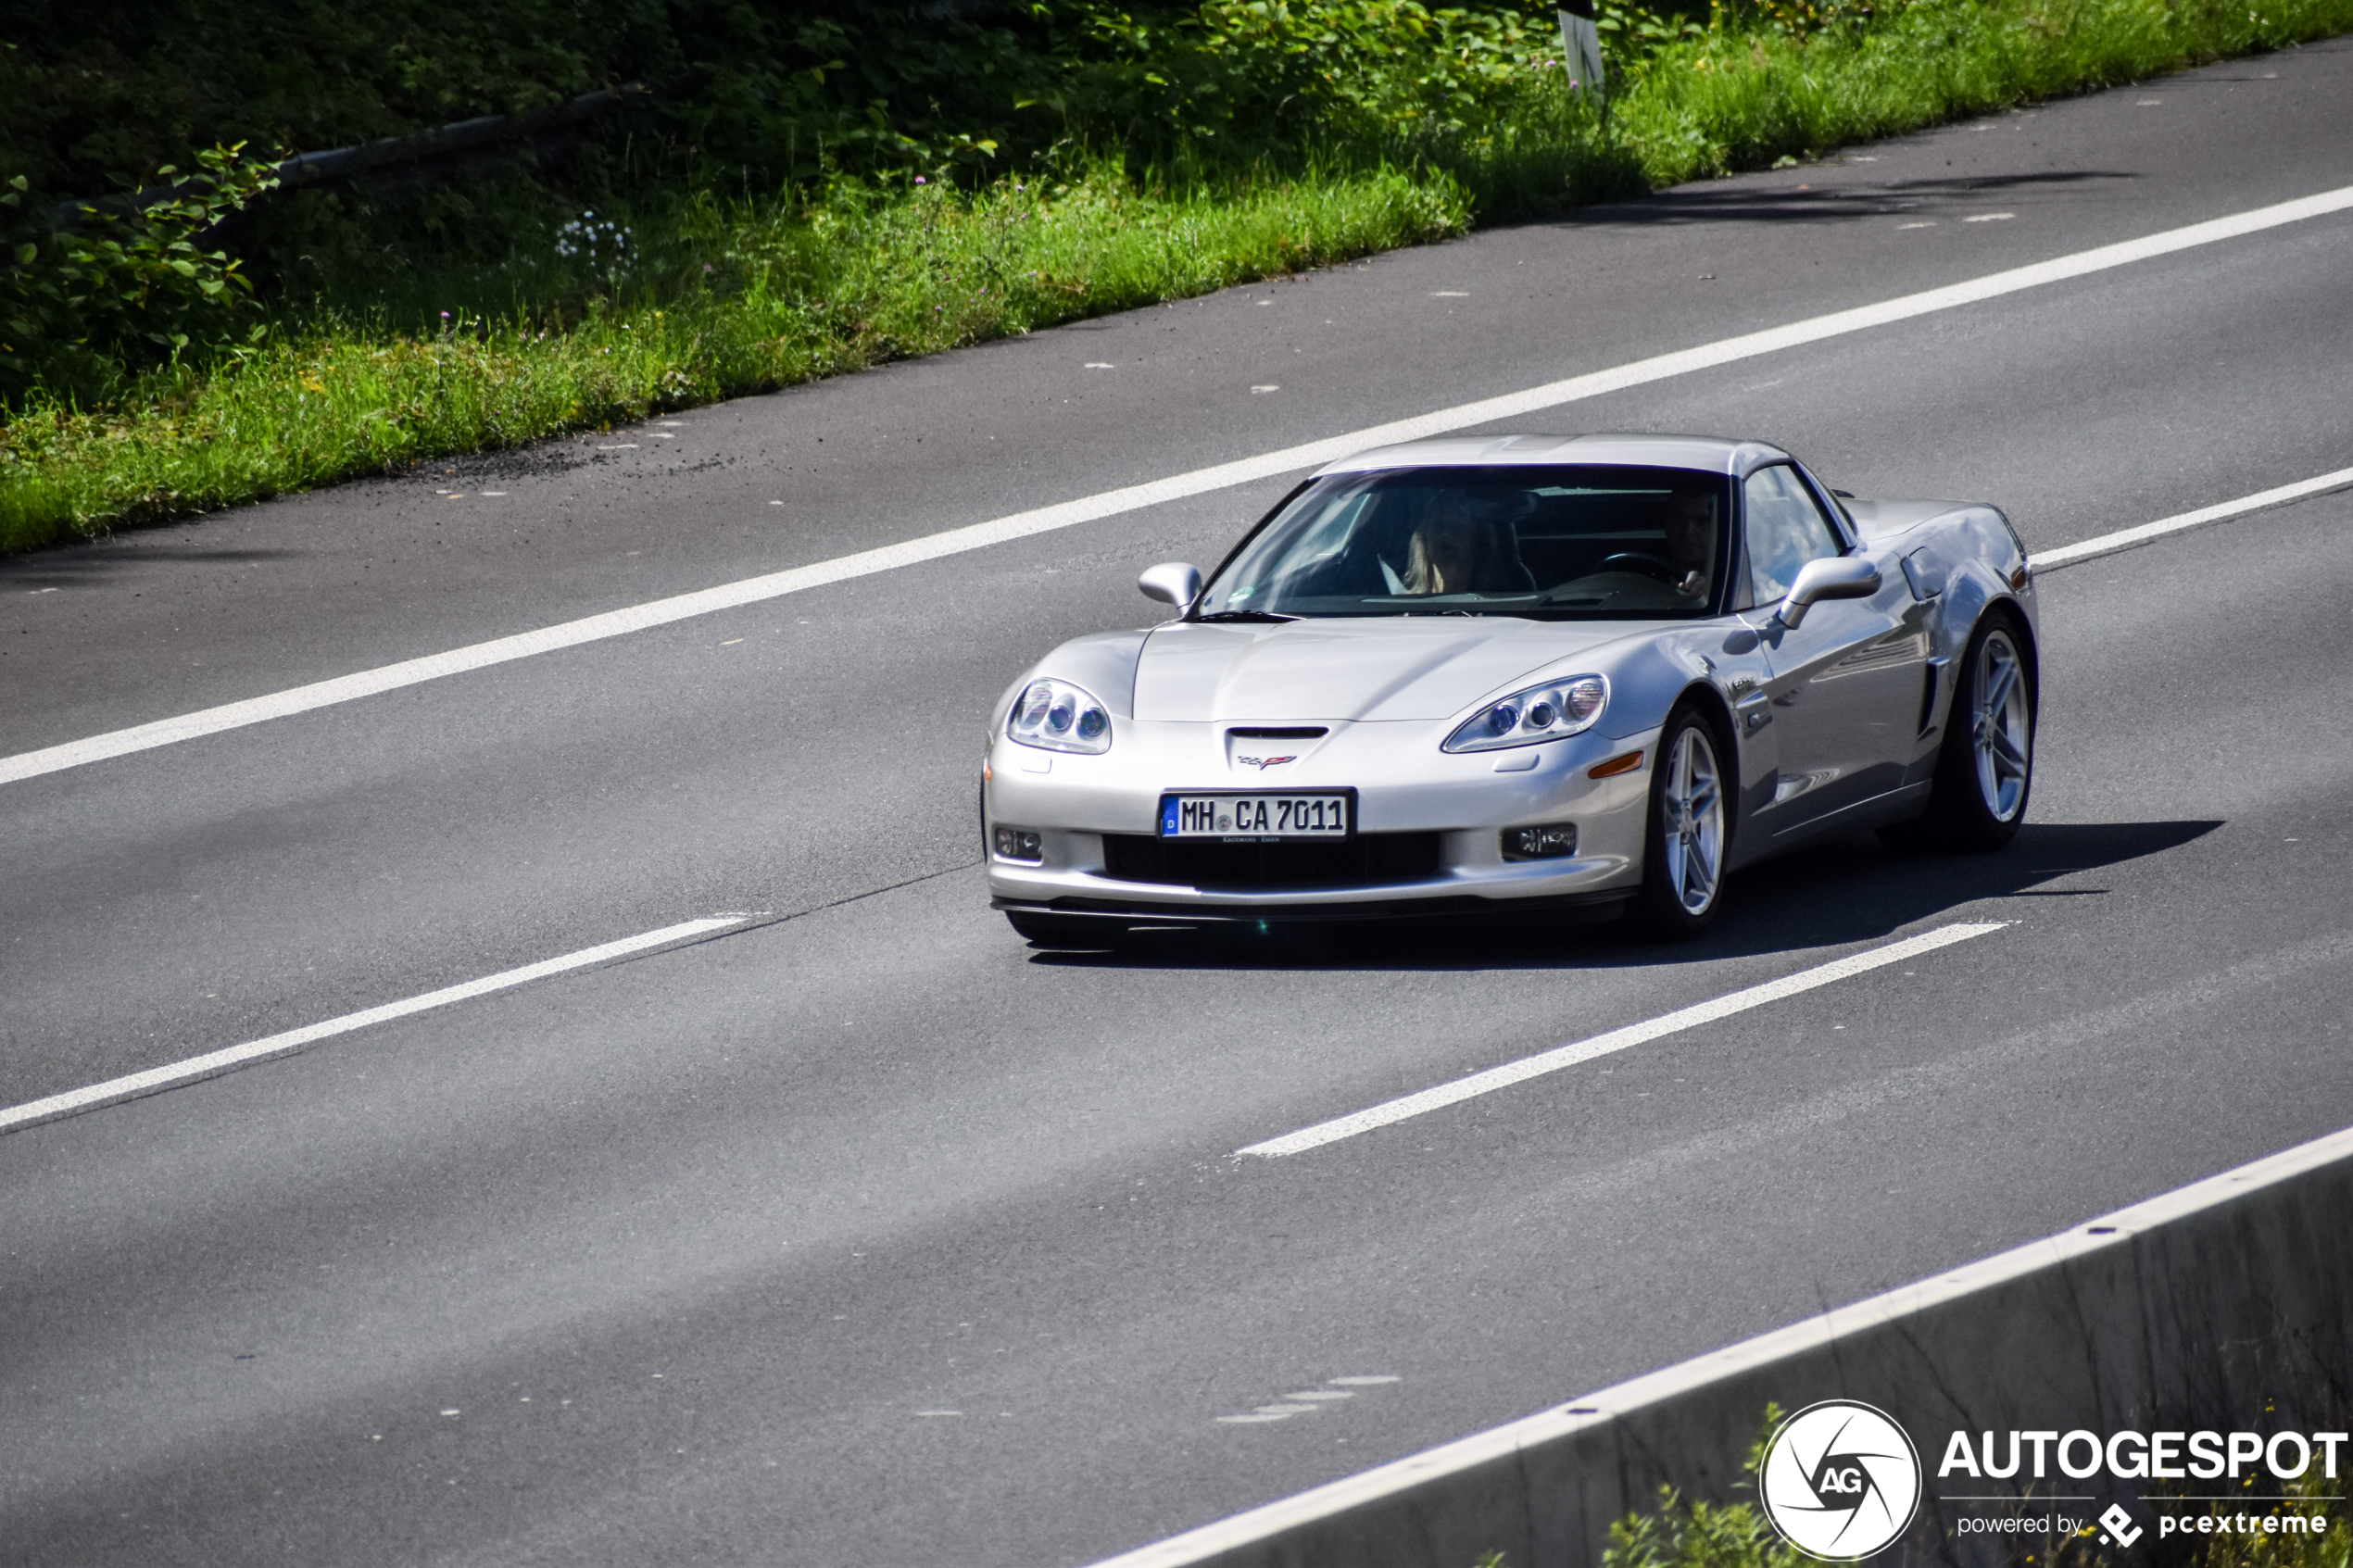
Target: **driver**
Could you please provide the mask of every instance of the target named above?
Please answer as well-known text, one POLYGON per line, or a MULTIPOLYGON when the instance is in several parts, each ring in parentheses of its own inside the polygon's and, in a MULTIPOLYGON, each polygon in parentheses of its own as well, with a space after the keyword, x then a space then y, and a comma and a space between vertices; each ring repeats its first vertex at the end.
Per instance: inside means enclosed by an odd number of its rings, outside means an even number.
POLYGON ((1677 493, 1671 499, 1664 531, 1668 558, 1681 577, 1674 588, 1679 596, 1694 599, 1705 596, 1715 549, 1714 497, 1700 490, 1677 493))

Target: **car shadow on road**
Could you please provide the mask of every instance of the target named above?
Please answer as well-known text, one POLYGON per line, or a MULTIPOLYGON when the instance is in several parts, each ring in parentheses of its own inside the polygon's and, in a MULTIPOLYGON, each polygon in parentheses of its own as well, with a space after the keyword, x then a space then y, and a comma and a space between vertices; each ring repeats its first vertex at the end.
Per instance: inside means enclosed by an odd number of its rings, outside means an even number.
POLYGON ((1703 185, 1663 192, 1639 200, 1585 208, 1561 218, 1539 220, 1527 226, 1630 228, 1711 222, 1790 223, 1849 220, 1900 214, 1931 213, 1960 207, 1982 207, 1989 199, 2031 197, 2046 191, 2055 198, 2075 199, 2082 186, 2106 182, 2129 182, 2137 177, 2126 171, 2086 169, 1812 184, 1763 190, 1743 182, 1718 189, 1703 185))
POLYGON ((127 553, 114 538, 72 542, 0 561, 0 593, 107 586, 120 571, 128 568, 257 565, 297 557, 307 552, 282 548, 182 547, 162 529, 138 542, 148 547, 127 553))
POLYGON ((1751 868, 1732 878, 1722 914, 1706 936, 1687 944, 1651 944, 1610 925, 1571 925, 1537 919, 1360 922, 1226 930, 1144 929, 1107 950, 1035 951, 1031 963, 1072 968, 1466 972, 1501 969, 1595 970, 1664 967, 1872 941, 1941 916, 1994 914, 1969 907, 2004 898, 2102 897, 2107 888, 2050 884, 2179 848, 2224 825, 2218 819, 2161 822, 2026 825, 2005 850, 1984 855, 1928 855, 1890 850, 1867 834, 1840 839, 1751 868))

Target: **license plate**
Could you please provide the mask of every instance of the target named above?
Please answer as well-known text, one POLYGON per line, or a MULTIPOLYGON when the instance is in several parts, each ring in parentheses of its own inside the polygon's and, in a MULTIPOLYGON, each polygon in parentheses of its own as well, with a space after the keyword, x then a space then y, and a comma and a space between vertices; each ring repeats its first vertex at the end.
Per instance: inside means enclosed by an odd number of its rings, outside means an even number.
POLYGON ((1163 797, 1159 834, 1164 838, 1211 838, 1269 841, 1291 839, 1332 840, 1349 837, 1351 796, 1346 793, 1300 793, 1292 794, 1205 795, 1173 794, 1163 797))

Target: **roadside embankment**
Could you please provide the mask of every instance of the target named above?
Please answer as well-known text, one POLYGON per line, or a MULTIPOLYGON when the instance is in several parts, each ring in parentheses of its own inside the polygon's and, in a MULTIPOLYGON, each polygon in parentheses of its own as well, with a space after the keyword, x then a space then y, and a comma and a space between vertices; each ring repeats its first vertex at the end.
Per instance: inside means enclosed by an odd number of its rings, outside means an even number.
POLYGON ((436 458, 583 430, 1447 237, 1473 224, 1818 155, 1866 139, 2353 30, 2353 0, 2275 0, 2258 10, 2226 0, 1913 0, 1864 25, 1796 32, 1738 10, 1715 30, 1651 43, 1630 55, 1605 117, 1568 89, 1539 31, 1521 30, 1496 68, 1527 79, 1481 126, 1432 140, 1338 144, 1298 167, 1139 178, 1119 156, 977 184, 846 182, 772 201, 688 200, 631 234, 606 220, 571 224, 557 243, 575 271, 589 250, 611 285, 584 311, 517 296, 505 307, 457 306, 422 332, 390 311, 338 307, 284 319, 220 358, 182 358, 93 406, 33 395, 0 424, 0 553, 174 518, 436 458))
POLYGON ((1992 1566, 2011 1560, 2015 1537, 1963 1527, 1992 1498, 2062 1504, 2087 1522, 2120 1503, 2138 1532, 2158 1533, 2145 1493, 2182 1483, 2095 1474, 1939 1476, 1954 1437, 1989 1433, 2143 1435, 2225 1422, 2292 1432, 2334 1413, 2299 1408, 2298 1398, 2336 1397, 2353 1386, 2353 1130, 2347 1130, 1986 1260, 1113 1560, 1099 1568, 1414 1568, 1474 1563, 1499 1550, 1516 1568, 1599 1568, 1613 1523, 1654 1509, 1662 1486, 1693 1498, 1725 1499, 1745 1476, 1761 1411, 1843 1398, 1890 1413, 1910 1435, 1922 1461, 1920 1510, 1899 1548, 1908 1558, 1992 1566))

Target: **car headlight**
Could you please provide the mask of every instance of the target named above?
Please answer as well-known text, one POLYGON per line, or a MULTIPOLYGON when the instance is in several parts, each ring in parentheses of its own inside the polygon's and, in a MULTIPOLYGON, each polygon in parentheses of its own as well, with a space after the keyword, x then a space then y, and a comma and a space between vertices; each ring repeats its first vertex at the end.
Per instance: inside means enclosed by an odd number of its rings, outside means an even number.
POLYGON ((1018 697, 1009 715, 1006 734, 1013 742, 1035 747, 1065 752, 1097 754, 1107 751, 1112 742, 1111 722, 1105 707, 1080 688, 1056 680, 1043 679, 1032 682, 1018 697))
POLYGON ((1595 723, 1607 704, 1609 689, 1605 676, 1579 675, 1520 691, 1491 705, 1459 726, 1442 745, 1448 753, 1474 752, 1539 744, 1580 733, 1595 723))

